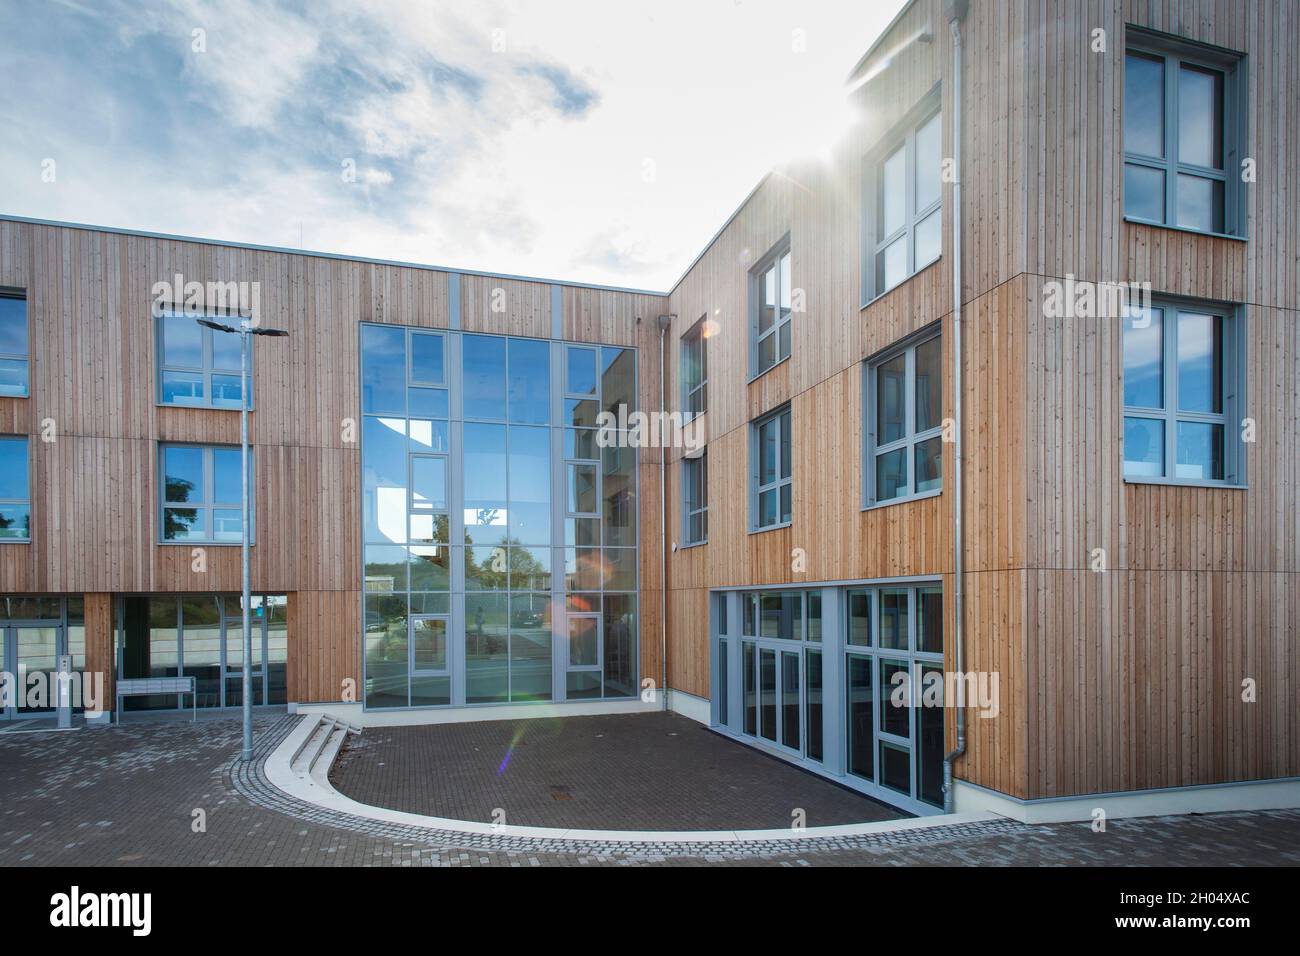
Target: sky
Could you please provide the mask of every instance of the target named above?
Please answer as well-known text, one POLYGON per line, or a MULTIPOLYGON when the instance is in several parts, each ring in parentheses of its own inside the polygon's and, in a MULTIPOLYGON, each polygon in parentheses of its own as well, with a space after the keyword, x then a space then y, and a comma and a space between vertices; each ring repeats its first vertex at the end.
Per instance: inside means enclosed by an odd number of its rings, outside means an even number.
POLYGON ((794 157, 823 154, 851 122, 843 87, 848 72, 901 7, 904 0, 536 0, 532 2, 391 0, 0 0, 0 213, 547 278, 667 291, 769 169, 794 157))

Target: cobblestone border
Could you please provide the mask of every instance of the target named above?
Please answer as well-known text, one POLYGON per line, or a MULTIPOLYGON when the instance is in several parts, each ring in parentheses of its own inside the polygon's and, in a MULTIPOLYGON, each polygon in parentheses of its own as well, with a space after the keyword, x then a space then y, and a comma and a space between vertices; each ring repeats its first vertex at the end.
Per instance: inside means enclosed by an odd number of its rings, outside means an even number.
POLYGON ((850 836, 812 837, 796 841, 776 840, 673 842, 646 842, 551 839, 468 833, 378 821, 317 806, 283 792, 268 780, 264 767, 267 758, 291 732, 300 718, 286 717, 262 733, 251 761, 243 762, 236 755, 225 768, 224 779, 234 791, 255 804, 309 823, 405 844, 415 844, 437 850, 458 849, 490 852, 564 854, 605 858, 631 858, 650 861, 689 857, 712 861, 878 849, 954 842, 1029 829, 1014 820, 997 820, 850 836))

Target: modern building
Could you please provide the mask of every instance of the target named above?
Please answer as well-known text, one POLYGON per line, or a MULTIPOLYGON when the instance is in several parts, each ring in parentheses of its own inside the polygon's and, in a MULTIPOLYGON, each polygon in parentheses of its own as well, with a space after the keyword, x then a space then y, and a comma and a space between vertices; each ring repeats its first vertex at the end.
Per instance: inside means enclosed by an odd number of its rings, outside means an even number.
MULTIPOLYGON (((66 652, 78 668, 115 677, 195 675, 201 708, 240 704, 238 342, 195 323, 195 314, 227 317, 243 282, 246 309, 290 336, 257 342, 251 390, 255 703, 350 708, 367 723, 674 707, 750 745, 920 814, 982 806, 1027 819, 1300 802, 1300 327, 1299 16, 1286 1, 1095 0, 1074 4, 913 0, 847 76, 859 119, 830 157, 793 162, 764 179, 666 294, 4 217, 0 224, 0 585, 6 671, 45 672, 66 652), (638 439, 635 411, 680 413, 669 445, 638 439), (627 431, 599 430, 606 411, 627 431)), ((180 706, 161 697, 128 699, 127 709, 180 706)), ((41 709, 11 700, 6 720, 41 709)))

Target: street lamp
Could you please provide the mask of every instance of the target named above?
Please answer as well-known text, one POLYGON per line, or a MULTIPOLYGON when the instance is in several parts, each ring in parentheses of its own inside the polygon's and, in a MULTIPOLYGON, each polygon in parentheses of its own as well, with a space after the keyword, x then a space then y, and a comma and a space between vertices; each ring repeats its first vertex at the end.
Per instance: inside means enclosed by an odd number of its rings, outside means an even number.
POLYGON ((248 434, 248 369, 250 350, 250 335, 258 335, 282 337, 290 334, 285 330, 256 327, 250 320, 241 319, 239 328, 210 320, 199 318, 198 324, 220 332, 239 335, 241 343, 241 525, 242 627, 243 658, 242 663, 242 704, 243 726, 241 760, 252 760, 251 652, 249 531, 248 434))

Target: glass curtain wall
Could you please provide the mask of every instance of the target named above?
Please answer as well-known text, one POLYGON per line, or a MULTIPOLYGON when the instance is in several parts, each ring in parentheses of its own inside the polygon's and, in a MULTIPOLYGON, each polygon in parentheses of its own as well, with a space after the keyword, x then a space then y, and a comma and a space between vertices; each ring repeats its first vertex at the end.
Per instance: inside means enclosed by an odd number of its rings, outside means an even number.
POLYGON ((635 352, 602 346, 569 346, 545 340, 366 324, 362 326, 362 436, 366 707, 377 708, 518 702, 630 695, 636 690, 636 449, 602 448, 596 440, 597 413, 609 405, 635 409, 635 352))

